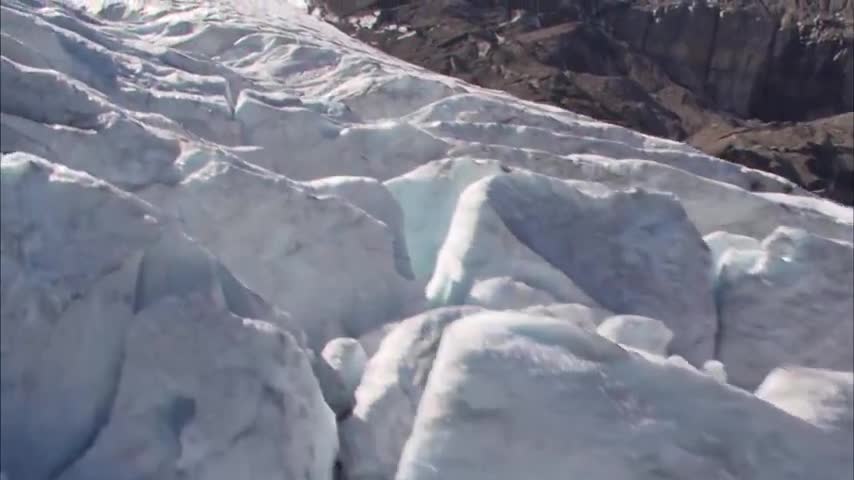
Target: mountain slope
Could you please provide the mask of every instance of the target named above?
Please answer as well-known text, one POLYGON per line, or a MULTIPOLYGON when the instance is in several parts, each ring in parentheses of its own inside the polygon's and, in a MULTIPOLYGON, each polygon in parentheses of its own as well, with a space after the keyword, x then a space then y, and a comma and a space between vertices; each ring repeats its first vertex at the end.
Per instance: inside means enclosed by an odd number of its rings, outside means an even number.
POLYGON ((2 0, 0 270, 0 390, 2 410, 0 477, 10 480, 75 479, 464 479, 476 468, 487 478, 547 477, 568 470, 589 478, 747 478, 762 472, 775 478, 843 478, 854 473, 845 411, 832 411, 838 396, 813 394, 791 399, 787 384, 809 384, 828 391, 853 385, 854 342, 845 335, 854 325, 854 213, 780 177, 720 160, 688 146, 475 86, 409 65, 359 42, 306 12, 299 2, 193 0, 96 4, 2 0), (655 350, 612 340, 657 337, 655 350), (751 391, 768 371, 773 389, 751 391), (795 376, 777 370, 794 362, 802 367, 795 376))
POLYGON ((693 2, 666 0, 634 1, 514 0, 394 1, 323 0, 318 3, 334 12, 326 17, 346 32, 404 60, 487 87, 504 90, 520 97, 548 103, 655 135, 685 141, 709 153, 742 165, 777 173, 811 190, 850 206, 854 200, 854 89, 854 10, 846 0, 827 2, 776 0, 693 2))

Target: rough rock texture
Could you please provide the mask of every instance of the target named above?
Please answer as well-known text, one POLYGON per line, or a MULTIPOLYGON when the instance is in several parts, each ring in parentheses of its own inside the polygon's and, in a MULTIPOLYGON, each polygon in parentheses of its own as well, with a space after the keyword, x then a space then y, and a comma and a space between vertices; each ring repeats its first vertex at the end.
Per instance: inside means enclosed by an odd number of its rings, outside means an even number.
POLYGON ((339 15, 331 18, 346 31, 408 61, 488 87, 505 90, 519 96, 556 105, 656 135, 688 140, 702 150, 737 163, 774 172, 847 205, 854 202, 852 143, 854 117, 847 113, 854 110, 854 10, 849 0, 818 2, 728 0, 714 3, 666 0, 618 1, 523 0, 506 3, 495 0, 424 2, 394 1, 356 2, 324 0, 339 15), (508 14, 505 4, 516 10, 508 14))

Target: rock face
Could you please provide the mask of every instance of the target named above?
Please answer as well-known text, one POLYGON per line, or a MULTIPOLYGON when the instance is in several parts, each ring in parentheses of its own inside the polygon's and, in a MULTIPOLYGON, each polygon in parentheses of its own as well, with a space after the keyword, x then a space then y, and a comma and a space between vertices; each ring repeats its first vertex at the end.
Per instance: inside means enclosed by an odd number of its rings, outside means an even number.
POLYGON ((600 13, 617 37, 656 61, 678 83, 697 93, 708 92, 710 100, 724 110, 733 112, 742 117, 753 117, 765 120, 800 121, 854 110, 850 86, 854 80, 850 66, 854 37, 846 30, 854 19, 849 2, 801 3, 788 0, 772 0, 767 2, 727 1, 714 4, 652 1, 601 7, 600 13))
POLYGON ((611 480, 676 478, 835 479, 854 473, 849 453, 826 432, 793 417, 744 392, 726 386, 693 371, 649 360, 625 351, 610 342, 564 322, 517 314, 486 312, 457 321, 446 330, 420 403, 412 435, 407 442, 397 473, 396 480, 459 479, 577 478, 611 480))
POLYGON ((817 2, 727 0, 713 3, 664 0, 587 2, 528 0, 506 2, 465 0, 456 2, 374 2, 368 7, 351 3, 353 19, 365 14, 365 7, 383 12, 370 23, 338 21, 342 28, 394 55, 425 67, 525 98, 546 102, 656 135, 687 140, 702 150, 740 164, 773 172, 845 204, 854 203, 852 150, 854 98, 854 10, 848 0, 817 2), (508 22, 505 6, 523 11, 508 22), (401 36, 400 28, 415 34, 401 36))

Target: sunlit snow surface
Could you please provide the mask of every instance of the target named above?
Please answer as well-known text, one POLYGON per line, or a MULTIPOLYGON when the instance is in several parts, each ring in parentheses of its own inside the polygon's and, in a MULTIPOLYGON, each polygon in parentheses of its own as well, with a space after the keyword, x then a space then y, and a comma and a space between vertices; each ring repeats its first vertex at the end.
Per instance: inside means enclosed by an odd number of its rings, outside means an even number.
POLYGON ((2 0, 0 127, 2 159, 2 346, 2 472, 7 479, 331 479, 338 467, 348 480, 579 478, 595 480, 682 478, 838 479, 852 477, 851 443, 839 442, 839 431, 851 432, 850 373, 854 283, 853 210, 810 195, 779 177, 714 159, 686 146, 473 86, 400 62, 350 38, 312 15, 304 1, 67 1, 2 0), (796 385, 811 385, 815 393, 795 394, 796 385), (747 391, 761 384, 761 399, 747 391))

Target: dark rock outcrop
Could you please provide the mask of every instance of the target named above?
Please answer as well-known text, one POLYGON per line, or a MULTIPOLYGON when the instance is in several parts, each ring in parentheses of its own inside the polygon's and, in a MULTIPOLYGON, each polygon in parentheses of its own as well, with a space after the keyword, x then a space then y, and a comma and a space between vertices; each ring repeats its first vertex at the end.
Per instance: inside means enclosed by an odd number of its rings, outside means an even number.
POLYGON ((851 153, 854 131, 854 109, 854 0, 725 0, 717 3, 665 0, 416 0, 321 0, 336 13, 335 20, 339 27, 391 54, 421 66, 490 88, 502 89, 520 97, 551 104, 654 135, 687 141, 707 152, 744 165, 771 171, 845 204, 854 204, 851 180, 854 170, 851 153), (380 13, 373 28, 360 27, 347 18, 378 9, 380 13), (403 35, 389 25, 405 26, 409 34, 403 35))

